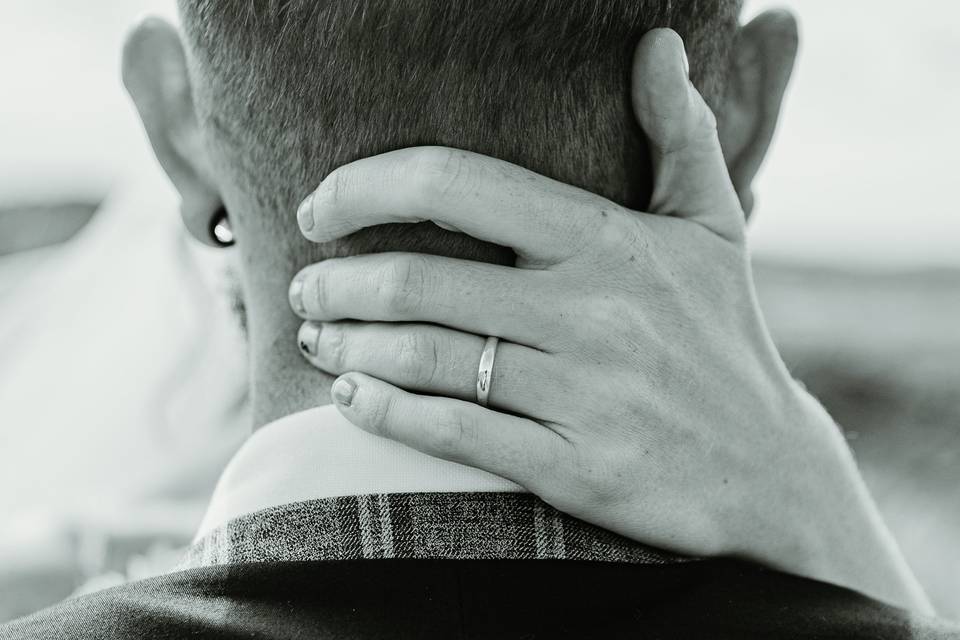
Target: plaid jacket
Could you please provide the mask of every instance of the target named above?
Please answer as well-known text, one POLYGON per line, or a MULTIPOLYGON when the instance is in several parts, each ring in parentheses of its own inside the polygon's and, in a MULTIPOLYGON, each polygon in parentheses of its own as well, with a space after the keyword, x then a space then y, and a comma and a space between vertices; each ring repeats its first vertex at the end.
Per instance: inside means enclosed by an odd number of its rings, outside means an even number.
POLYGON ((330 498, 277 506, 234 518, 197 541, 188 553, 182 571, 79 598, 0 627, 0 640, 241 638, 371 640, 478 639, 751 638, 960 638, 957 628, 933 620, 921 620, 850 591, 731 560, 688 561, 630 541, 557 512, 528 493, 409 493, 330 498))
POLYGON ((687 559, 638 543, 559 512, 531 494, 511 493, 409 493, 336 497, 282 505, 235 518, 198 540, 189 551, 181 568, 258 562, 373 559, 524 560, 545 559, 602 561, 641 564, 684 563, 687 559))

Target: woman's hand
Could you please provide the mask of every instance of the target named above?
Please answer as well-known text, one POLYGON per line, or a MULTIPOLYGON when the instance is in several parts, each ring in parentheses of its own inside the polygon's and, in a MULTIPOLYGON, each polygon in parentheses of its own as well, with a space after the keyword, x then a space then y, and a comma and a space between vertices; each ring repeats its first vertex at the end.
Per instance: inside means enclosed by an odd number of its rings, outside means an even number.
POLYGON ((407 149, 353 162, 328 176, 297 214, 305 236, 323 243, 375 224, 429 221, 516 250, 517 268, 414 254, 379 254, 329 260, 302 270, 291 285, 291 304, 306 321, 298 336, 307 358, 320 369, 339 376, 331 393, 342 414, 358 427, 442 458, 478 467, 515 481, 560 510, 642 542, 693 555, 737 555, 800 574, 852 586, 897 603, 924 608, 924 600, 878 516, 840 433, 824 410, 792 380, 771 341, 757 305, 744 238, 744 214, 725 167, 713 115, 687 78, 682 43, 672 31, 650 33, 639 47, 634 105, 651 147, 657 179, 650 212, 639 212, 495 159, 445 148, 407 149), (487 409, 476 403, 478 363, 487 335, 499 337, 487 409))

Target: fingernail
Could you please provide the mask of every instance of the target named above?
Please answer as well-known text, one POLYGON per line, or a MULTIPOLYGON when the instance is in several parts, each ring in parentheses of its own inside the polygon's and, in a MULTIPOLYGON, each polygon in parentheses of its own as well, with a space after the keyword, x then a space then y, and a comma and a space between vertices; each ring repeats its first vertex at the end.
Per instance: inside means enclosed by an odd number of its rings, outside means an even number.
POLYGON ((339 378, 334 383, 332 387, 332 397, 337 404, 348 407, 351 405, 357 386, 353 381, 348 378, 339 378))
POLYGON ((305 274, 302 272, 297 274, 291 283, 288 293, 289 302, 293 310, 300 316, 305 316, 306 310, 303 301, 303 294, 305 274))
POLYGON ((683 64, 686 76, 689 78, 690 74, 690 65, 687 53, 683 44, 681 44, 681 49, 683 64))
POLYGON ((312 200, 314 195, 312 191, 300 205, 297 212, 297 217, 299 225, 302 231, 307 232, 311 231, 315 225, 312 208, 312 200))
POLYGON ((320 325, 313 323, 304 323, 300 328, 298 332, 298 342, 300 350, 307 355, 312 356, 316 356, 318 352, 318 344, 322 328, 320 325))

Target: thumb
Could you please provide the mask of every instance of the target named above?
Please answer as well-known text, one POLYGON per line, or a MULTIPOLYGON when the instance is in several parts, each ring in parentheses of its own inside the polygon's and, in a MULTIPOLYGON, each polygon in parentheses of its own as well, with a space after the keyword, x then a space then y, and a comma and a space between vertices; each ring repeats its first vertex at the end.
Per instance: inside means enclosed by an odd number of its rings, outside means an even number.
POLYGON ((744 215, 728 172, 717 133, 717 124, 714 114, 689 79, 689 68, 683 42, 677 33, 669 29, 656 29, 647 33, 640 41, 635 54, 633 70, 632 100, 635 114, 648 139, 654 172, 654 187, 650 205, 651 213, 678 217, 694 221, 728 240, 739 241, 743 238, 744 215))

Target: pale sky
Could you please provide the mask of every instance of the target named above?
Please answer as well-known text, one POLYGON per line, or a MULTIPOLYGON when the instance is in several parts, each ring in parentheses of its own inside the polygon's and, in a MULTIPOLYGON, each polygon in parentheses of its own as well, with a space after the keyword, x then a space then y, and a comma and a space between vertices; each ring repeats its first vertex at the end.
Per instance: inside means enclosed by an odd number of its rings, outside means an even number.
POLYGON ((776 144, 757 185, 758 213, 751 237, 756 251, 762 255, 832 263, 890 266, 960 265, 960 204, 957 196, 960 144, 960 4, 955 0, 800 0, 787 3, 756 0, 748 5, 751 12, 767 6, 791 6, 801 19, 801 54, 776 144))
MULTIPOLYGON (((906 268, 960 264, 960 207, 957 196, 960 138, 960 4, 954 0, 809 0, 775 3, 767 0, 748 2, 748 14, 773 5, 793 7, 801 19, 803 46, 787 109, 773 152, 757 184, 758 208, 751 241, 759 256, 826 264, 906 268)), ((62 197, 100 196, 136 168, 152 162, 136 119, 119 82, 119 51, 125 29, 144 10, 172 14, 172 0, 102 0, 82 3, 57 0, 4 0, 0 43, 0 205, 62 197)))

